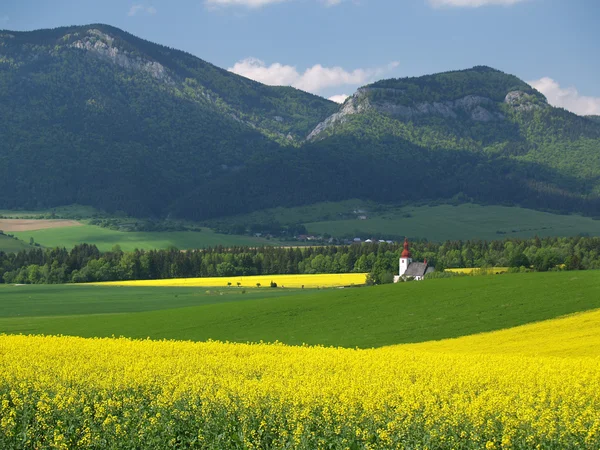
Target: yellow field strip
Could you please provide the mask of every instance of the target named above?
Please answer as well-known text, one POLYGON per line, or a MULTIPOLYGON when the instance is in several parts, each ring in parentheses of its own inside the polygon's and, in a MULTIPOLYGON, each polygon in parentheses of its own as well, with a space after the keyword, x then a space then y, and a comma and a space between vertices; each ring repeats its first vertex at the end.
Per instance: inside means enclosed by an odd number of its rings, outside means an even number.
POLYGON ((509 267, 490 267, 486 268, 448 268, 443 270, 447 272, 462 273, 468 274, 477 273, 487 273, 491 274, 502 273, 508 272, 509 267))
POLYGON ((257 283, 263 288, 269 288, 271 282, 277 283, 277 287, 298 288, 315 288, 338 287, 357 285, 362 285, 366 283, 366 273, 347 273, 343 274, 311 274, 289 275, 270 275, 234 277, 179 278, 175 279, 147 280, 140 280, 94 283, 94 285, 111 286, 149 286, 196 287, 227 287, 230 282, 230 286, 237 287, 239 282, 239 287, 258 287, 257 283))
POLYGON ((451 339, 414 344, 395 346, 405 348, 412 348, 419 351, 431 351, 447 353, 509 354, 536 356, 600 357, 600 309, 589 312, 580 313, 559 318, 525 325, 508 329, 451 339))
POLYGON ((72 337, 0 336, 0 448, 167 448, 186 441, 194 448, 238 448, 292 448, 302 450, 333 448, 393 449, 414 448, 446 449, 455 448, 501 449, 600 448, 600 333, 598 327, 600 310, 494 333, 431 343, 366 350, 262 344, 203 343, 120 339, 87 339, 72 337), (540 356, 566 353, 567 358, 540 356))

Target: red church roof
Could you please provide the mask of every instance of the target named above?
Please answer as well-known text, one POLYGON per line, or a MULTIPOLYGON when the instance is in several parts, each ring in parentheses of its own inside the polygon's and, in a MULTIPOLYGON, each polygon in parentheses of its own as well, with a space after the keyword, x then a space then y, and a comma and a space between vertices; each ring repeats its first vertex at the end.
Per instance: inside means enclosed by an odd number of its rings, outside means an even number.
POLYGON ((409 250, 409 245, 408 240, 409 239, 405 238, 404 245, 404 249, 401 254, 401 257, 404 258, 411 258, 411 254, 409 250))

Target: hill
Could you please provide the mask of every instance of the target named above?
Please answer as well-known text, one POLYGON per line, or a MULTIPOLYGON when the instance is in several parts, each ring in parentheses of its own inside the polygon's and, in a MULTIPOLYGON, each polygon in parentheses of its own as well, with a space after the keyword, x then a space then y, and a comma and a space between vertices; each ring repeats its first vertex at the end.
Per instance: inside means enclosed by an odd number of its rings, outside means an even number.
POLYGON ((132 251, 136 249, 158 249, 177 248, 183 250, 220 246, 267 246, 282 245, 281 241, 271 241, 261 237, 218 234, 204 227, 201 231, 126 231, 119 231, 92 225, 83 225, 78 227, 66 228, 53 228, 30 231, 22 231, 10 233, 27 243, 32 238, 35 243, 47 248, 59 247, 70 249, 77 245, 85 243, 96 245, 101 252, 110 251, 116 244, 124 251, 132 251))
POLYGON ((236 172, 252 160, 265 164, 270 156, 302 140, 317 123, 335 111, 337 105, 327 100, 289 87, 269 87, 228 72, 183 52, 147 42, 113 27, 97 24, 83 27, 69 27, 29 32, 0 31, 0 133, 3 137, 0 147, 0 187, 2 208, 37 208, 77 203, 111 211, 122 210, 134 215, 164 215, 174 200, 200 183, 219 178, 228 172, 236 172))
POLYGON ((600 348, 597 343, 600 338, 600 310, 596 310, 575 314, 498 331, 451 339, 414 344, 410 348, 419 351, 431 351, 449 353, 466 353, 511 355, 516 354, 534 357, 544 356, 561 357, 577 357, 596 358, 600 356, 600 348))
POLYGON ((4 234, 0 234, 0 252, 17 252, 21 250, 25 250, 31 248, 31 247, 27 245, 24 241, 13 238, 4 234))
POLYGON ((237 342, 279 341, 288 344, 299 345, 303 343, 365 348, 450 338, 507 328, 557 317, 567 314, 600 308, 599 273, 593 271, 575 272, 521 274, 432 280, 426 282, 337 290, 249 289, 245 296, 236 288, 205 292, 205 288, 70 286, 0 286, 0 331, 9 333, 62 334, 87 337, 120 335, 138 338, 200 340, 214 339, 237 342), (156 301, 148 302, 140 301, 151 292, 156 301))
POLYGON ((273 208, 240 215, 219 218, 207 221, 207 225, 220 232, 229 234, 258 232, 278 234, 283 229, 303 224, 307 230, 301 234, 333 236, 350 239, 358 237, 364 239, 375 238, 401 240, 406 236, 413 238, 425 238, 431 241, 483 239, 494 240, 504 238, 522 238, 552 236, 600 236, 600 221, 578 215, 555 214, 516 207, 490 205, 484 206, 466 203, 457 204, 394 206, 354 199, 337 202, 325 202, 289 208, 273 208))
POLYGON ((586 116, 588 119, 598 123, 600 123, 600 115, 589 115, 591 116, 586 116))
POLYGON ((516 77, 485 66, 415 78, 383 80, 360 89, 341 106, 292 88, 265 86, 216 67, 189 54, 142 40, 114 27, 96 24, 26 32, 0 31, 0 158, 1 208, 37 209, 76 203, 137 216, 176 217, 199 220, 269 208, 357 198, 392 204, 437 200, 515 205, 537 209, 598 215, 600 208, 600 123, 548 105, 544 96, 516 77))

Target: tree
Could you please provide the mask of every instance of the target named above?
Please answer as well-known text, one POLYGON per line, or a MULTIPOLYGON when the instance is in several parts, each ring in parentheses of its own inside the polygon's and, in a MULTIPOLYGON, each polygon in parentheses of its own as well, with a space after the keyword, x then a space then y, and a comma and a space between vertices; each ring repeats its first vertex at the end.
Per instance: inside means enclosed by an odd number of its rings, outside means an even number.
POLYGON ((509 267, 522 267, 520 266, 528 267, 530 266, 530 262, 526 255, 521 251, 516 251, 518 252, 513 253, 509 261, 509 267))
POLYGON ((229 262, 223 262, 219 264, 218 264, 216 268, 218 277, 224 277, 233 276, 236 274, 236 270, 234 266, 229 262))

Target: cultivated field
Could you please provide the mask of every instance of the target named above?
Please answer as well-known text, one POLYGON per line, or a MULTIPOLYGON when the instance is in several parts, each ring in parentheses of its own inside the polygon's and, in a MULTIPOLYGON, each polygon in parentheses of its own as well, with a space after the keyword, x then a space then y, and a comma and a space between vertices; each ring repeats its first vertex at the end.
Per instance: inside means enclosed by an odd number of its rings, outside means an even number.
POLYGON ((0 332, 73 335, 69 337, 0 335, 0 448, 127 449, 132 448, 273 449, 395 449, 414 448, 461 449, 600 448, 600 406, 600 271, 513 274, 455 278, 351 289, 268 289, 67 285, 0 286, 0 332), (319 345, 247 344, 261 341, 319 345))
POLYGON ((48 219, 49 220, 42 219, 38 220, 34 219, 0 219, 0 230, 7 232, 17 232, 41 230, 50 229, 72 227, 83 226, 80 222, 72 220, 48 219))
MULTIPOLYGON (((369 350, 261 344, 257 345, 114 339, 87 339, 66 337, 0 336, 0 397, 2 416, 0 439, 1 448, 154 448, 251 449, 283 448, 306 449, 345 448, 392 449, 415 448, 464 449, 596 448, 600 447, 600 404, 599 333, 596 312, 570 318, 562 327, 561 338, 574 342, 582 337, 579 331, 583 324, 594 334, 587 337, 590 347, 578 347, 563 358, 512 354, 500 332, 479 337, 475 352, 466 353, 455 341, 420 346, 408 345, 369 350), (502 348, 501 355, 494 351, 497 341, 502 348)), ((553 347, 556 342, 547 328, 538 331, 532 341, 518 332, 506 331, 519 337, 519 348, 534 354, 539 345, 553 347)))
POLYGON ((527 238, 536 236, 575 236, 581 234, 593 236, 600 236, 600 221, 576 215, 559 215, 515 207, 487 206, 465 204, 460 206, 443 205, 437 206, 409 207, 373 214, 368 220, 350 219, 309 222, 305 224, 309 232, 317 234, 328 233, 335 236, 356 234, 369 236, 404 235, 415 238, 425 238, 432 241, 482 239, 493 240, 508 237, 518 237, 527 238))
POLYGON ((523 355, 533 357, 543 356, 560 357, 581 357, 600 358, 600 308, 589 312, 579 313, 558 318, 498 331, 467 336, 460 338, 414 344, 413 348, 419 351, 430 351, 456 353, 487 354, 498 354, 523 355))
POLYGON ((191 231, 169 232, 123 232, 91 225, 84 225, 79 227, 46 229, 31 231, 23 231, 11 233, 28 243, 31 237, 37 243, 45 247, 63 247, 70 248, 83 243, 94 244, 102 251, 111 250, 115 245, 119 245, 123 251, 132 251, 136 249, 165 249, 171 247, 182 249, 190 249, 210 247, 221 245, 226 247, 235 246, 252 246, 277 245, 281 242, 252 237, 218 234, 206 228, 199 232, 191 231))
POLYGON ((364 285, 368 274, 364 273, 345 273, 343 274, 307 274, 285 275, 268 275, 237 277, 220 277, 186 278, 151 280, 119 281, 112 282, 96 283, 97 285, 112 286, 157 286, 178 287, 182 286, 201 287, 258 287, 269 288, 272 282, 276 284, 276 287, 301 288, 326 288, 364 285))
POLYGON ((368 348, 451 338, 508 328, 579 312, 600 308, 600 271, 510 274, 499 276, 462 277, 363 288, 318 290, 314 289, 271 288, 139 287, 76 285, 54 285, 0 286, 0 333, 62 334, 89 337, 125 336, 135 338, 201 340, 214 339, 236 342, 280 342, 297 345, 304 344, 368 348))
POLYGON ((492 206, 482 206, 473 204, 426 206, 410 206, 400 207, 389 205, 380 205, 359 200, 348 200, 339 202, 328 202, 292 208, 275 208, 243 215, 213 220, 214 225, 238 223, 246 224, 278 222, 282 224, 291 224, 304 223, 310 234, 321 234, 328 233, 334 236, 355 235, 366 237, 383 236, 404 236, 426 238, 433 241, 479 239, 493 240, 508 237, 559 236, 600 235, 600 221, 576 215, 559 215, 516 207, 492 206), (358 216, 365 216, 367 220, 361 220, 358 216))
POLYGON ((509 267, 489 267, 485 268, 447 268, 443 271, 449 272, 467 274, 471 274, 475 273, 480 274, 500 274, 508 272, 509 267))

